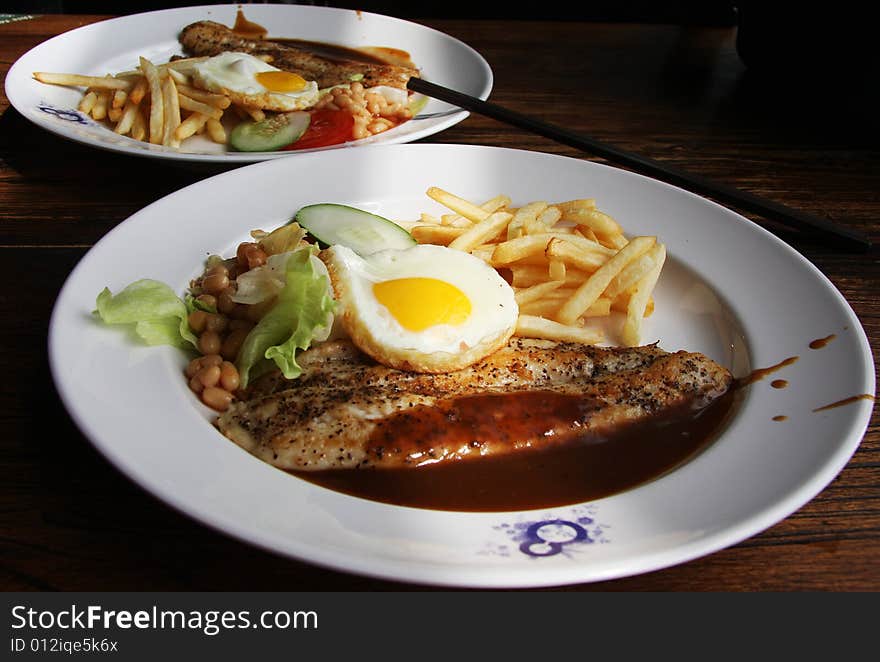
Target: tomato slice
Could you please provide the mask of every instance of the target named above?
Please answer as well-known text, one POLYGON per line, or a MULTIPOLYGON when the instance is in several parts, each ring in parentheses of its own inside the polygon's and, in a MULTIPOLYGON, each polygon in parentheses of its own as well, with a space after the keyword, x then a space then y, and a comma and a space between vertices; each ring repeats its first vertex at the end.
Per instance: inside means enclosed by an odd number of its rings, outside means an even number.
POLYGON ((327 109, 311 112, 311 122, 303 135, 296 141, 282 148, 286 150, 306 149, 321 147, 343 143, 351 139, 354 122, 354 118, 349 112, 342 110, 332 110, 327 109))

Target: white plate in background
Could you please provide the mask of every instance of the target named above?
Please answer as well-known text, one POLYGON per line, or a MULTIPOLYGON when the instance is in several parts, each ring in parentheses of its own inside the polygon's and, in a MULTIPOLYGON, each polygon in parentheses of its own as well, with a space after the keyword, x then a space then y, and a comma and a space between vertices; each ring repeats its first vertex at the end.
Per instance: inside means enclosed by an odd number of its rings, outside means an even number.
MULTIPOLYGON (((5 90, 10 103, 24 116, 41 127, 66 138, 98 148, 135 155, 195 162, 240 164, 295 155, 300 151, 238 153, 198 135, 185 143, 185 150, 153 145, 115 134, 109 127, 76 110, 84 90, 41 83, 32 77, 35 71, 101 75, 135 69, 140 55, 156 63, 167 62, 172 55, 184 53, 177 39, 180 30, 195 21, 210 20, 232 27, 240 5, 210 5, 155 11, 116 18, 78 28, 45 41, 18 58, 6 76, 5 90)), ((480 54, 460 40, 417 23, 366 12, 317 6, 250 4, 244 8, 246 18, 267 28, 271 37, 295 38, 338 44, 351 47, 384 46, 408 51, 425 79, 486 100, 494 83, 491 68, 480 54)), ((415 118, 377 136, 348 143, 346 147, 377 143, 393 144, 413 141, 441 131, 467 118, 467 111, 430 98, 415 118)), ((338 144, 321 150, 343 147, 338 144)))

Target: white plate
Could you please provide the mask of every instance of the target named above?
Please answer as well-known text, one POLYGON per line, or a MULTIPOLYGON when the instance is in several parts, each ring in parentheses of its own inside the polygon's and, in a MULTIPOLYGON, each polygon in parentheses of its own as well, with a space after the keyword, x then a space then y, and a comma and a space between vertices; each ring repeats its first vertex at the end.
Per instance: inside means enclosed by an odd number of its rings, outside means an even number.
POLYGON ((814 409, 854 395, 874 393, 874 365, 862 327, 843 297, 819 271, 786 244, 734 212, 672 186, 607 166, 534 152, 456 145, 400 145, 321 153, 257 164, 205 180, 157 201, 119 225, 89 251, 61 290, 51 321, 49 343, 52 372, 65 405, 84 433, 116 467, 156 496, 202 522, 255 545, 321 565, 376 577, 451 586, 532 587, 610 579, 674 565, 732 545, 778 522, 811 499, 842 469, 864 435, 873 403, 865 399, 817 413, 814 409), (662 348, 703 351, 741 376, 796 355, 799 359, 773 376, 790 382, 788 389, 770 388, 769 379, 752 384, 723 435, 695 459, 664 477, 618 495, 568 507, 501 513, 458 513, 398 507, 346 496, 305 482, 253 458, 217 433, 180 376, 185 358, 172 349, 139 347, 117 329, 104 327, 90 317, 97 293, 107 285, 115 292, 138 277, 160 278, 182 293, 207 253, 231 254, 253 227, 270 228, 287 220, 303 204, 330 201, 348 203, 395 218, 415 219, 420 211, 440 211, 423 193, 433 184, 475 200, 507 192, 515 202, 593 197, 632 234, 657 234, 668 247, 669 258, 656 291, 656 312, 649 318, 644 342, 660 341, 662 348), (810 350, 810 341, 835 335, 823 350, 810 350))
MULTIPOLYGON (((289 156, 302 152, 235 153, 200 136, 186 142, 186 151, 144 143, 116 133, 76 110, 83 90, 43 84, 31 76, 36 71, 102 75, 134 69, 141 54, 157 63, 167 61, 172 55, 183 53, 176 37, 182 28, 195 21, 210 20, 232 26, 239 5, 216 5, 156 11, 113 19, 85 26, 52 38, 30 50, 15 62, 7 74, 5 87, 8 100, 23 116, 49 131, 93 147, 135 155, 189 161, 238 164, 289 156)), ((388 46, 408 51, 425 79, 486 100, 494 83, 491 68, 480 54, 462 42, 436 30, 415 23, 367 12, 314 6, 250 4, 245 7, 245 17, 269 29, 270 36, 306 39, 350 46, 388 46)), ((346 144, 350 147, 373 143, 400 143, 413 141, 443 130, 467 118, 467 111, 430 98, 416 117, 378 136, 346 144)))

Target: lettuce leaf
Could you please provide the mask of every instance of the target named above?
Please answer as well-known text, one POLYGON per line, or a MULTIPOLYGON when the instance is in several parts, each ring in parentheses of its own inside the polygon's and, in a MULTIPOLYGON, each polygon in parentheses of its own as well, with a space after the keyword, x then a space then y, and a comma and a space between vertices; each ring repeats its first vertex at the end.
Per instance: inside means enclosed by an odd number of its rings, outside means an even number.
POLYGON ((301 349, 307 349, 312 342, 327 339, 332 326, 335 302, 332 298, 328 279, 323 263, 314 256, 311 248, 302 248, 289 253, 284 272, 284 286, 278 294, 276 303, 250 332, 246 338, 239 353, 237 364, 243 388, 254 378, 272 367, 272 361, 280 369, 286 378, 294 379, 302 373, 295 359, 296 352, 301 349))
POLYGON ((97 296, 95 313, 104 323, 116 325, 132 325, 135 333, 148 345, 161 345, 165 344, 188 349, 196 348, 197 339, 188 326, 187 317, 189 312, 186 304, 167 284, 151 279, 142 279, 132 283, 114 296, 107 287, 97 296))

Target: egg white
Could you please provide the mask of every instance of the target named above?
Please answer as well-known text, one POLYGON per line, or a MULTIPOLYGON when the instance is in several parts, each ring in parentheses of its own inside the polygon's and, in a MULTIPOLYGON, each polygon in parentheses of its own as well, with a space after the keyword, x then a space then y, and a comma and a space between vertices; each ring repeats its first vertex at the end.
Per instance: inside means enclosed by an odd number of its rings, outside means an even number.
POLYGON ((236 52, 225 52, 193 66, 192 77, 195 85, 203 89, 228 96, 236 103, 271 111, 285 112, 309 108, 317 102, 319 95, 316 81, 309 81, 302 90, 294 92, 281 92, 269 90, 258 82, 255 77, 256 73, 281 70, 249 54, 236 52))
POLYGON ((518 316, 518 309, 512 288, 494 269, 470 254, 441 246, 419 245, 404 250, 384 250, 362 258, 345 246, 337 245, 322 251, 321 258, 327 265, 339 307, 338 315, 345 332, 360 349, 384 365, 416 372, 446 372, 463 368, 485 357, 505 344, 514 332, 518 316), (373 284, 401 278, 432 278, 448 283, 459 289, 470 300, 471 312, 461 324, 437 324, 421 331, 413 331, 402 326, 392 314, 376 297, 373 291, 373 284))

